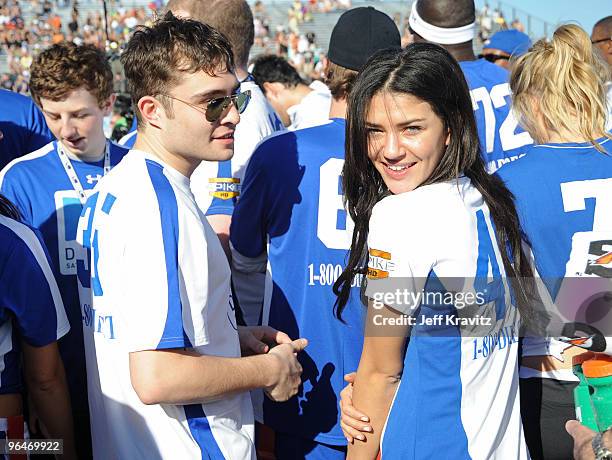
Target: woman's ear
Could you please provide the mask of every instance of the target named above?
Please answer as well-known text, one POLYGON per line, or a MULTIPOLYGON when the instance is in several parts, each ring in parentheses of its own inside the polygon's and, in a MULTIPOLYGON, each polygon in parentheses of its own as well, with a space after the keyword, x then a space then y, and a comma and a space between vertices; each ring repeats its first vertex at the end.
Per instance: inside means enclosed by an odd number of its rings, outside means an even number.
POLYGON ((450 143, 451 136, 451 132, 450 129, 447 129, 447 136, 445 142, 445 146, 448 147, 450 143))

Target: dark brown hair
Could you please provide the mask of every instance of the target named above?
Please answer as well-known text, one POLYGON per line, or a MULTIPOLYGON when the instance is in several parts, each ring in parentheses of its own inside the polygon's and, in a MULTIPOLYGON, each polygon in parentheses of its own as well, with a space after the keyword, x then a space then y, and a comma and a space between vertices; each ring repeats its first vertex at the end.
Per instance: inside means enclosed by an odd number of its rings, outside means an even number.
POLYGON ((181 10, 188 14, 189 18, 208 24, 224 35, 230 42, 236 64, 240 66, 246 66, 251 48, 254 42, 254 21, 252 12, 246 0, 212 0, 208 1, 198 0, 169 0, 167 7, 171 11, 181 10))
MULTIPOLYGON (((180 83, 182 73, 192 73, 203 71, 212 76, 222 71, 235 69, 231 48, 226 38, 210 26, 194 20, 177 18, 169 11, 165 16, 157 21, 150 27, 143 26, 136 30, 121 57, 127 81, 128 90, 136 107, 136 114, 139 126, 142 126, 142 117, 137 107, 138 101, 144 96, 156 96, 168 92, 169 88, 180 83)), ((171 106, 165 98, 160 98, 167 111, 171 106)))
POLYGON ((99 106, 103 107, 113 92, 113 74, 104 52, 92 45, 82 45, 78 46, 69 42, 61 42, 50 47, 37 56, 31 67, 31 74, 29 86, 33 100, 41 107, 41 98, 57 101, 65 99, 70 92, 83 87, 95 97, 99 106))

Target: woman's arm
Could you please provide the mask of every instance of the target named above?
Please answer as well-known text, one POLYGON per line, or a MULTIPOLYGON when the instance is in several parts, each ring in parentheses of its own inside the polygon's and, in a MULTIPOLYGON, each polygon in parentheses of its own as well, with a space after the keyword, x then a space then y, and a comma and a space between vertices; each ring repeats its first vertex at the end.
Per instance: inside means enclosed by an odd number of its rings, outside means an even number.
POLYGON ((373 431, 366 435, 366 441, 349 444, 347 460, 363 459, 372 460, 378 455, 382 431, 384 426, 402 373, 405 343, 409 330, 408 326, 389 325, 389 322, 401 317, 401 314, 385 306, 379 309, 373 308, 373 302, 369 301, 364 345, 354 384, 353 401, 355 408, 369 416, 373 431))
POLYGON ((31 400, 47 435, 51 438, 63 440, 63 459, 76 459, 72 414, 70 401, 63 364, 61 360, 56 341, 41 347, 35 347, 22 340, 24 362, 25 380, 31 400))

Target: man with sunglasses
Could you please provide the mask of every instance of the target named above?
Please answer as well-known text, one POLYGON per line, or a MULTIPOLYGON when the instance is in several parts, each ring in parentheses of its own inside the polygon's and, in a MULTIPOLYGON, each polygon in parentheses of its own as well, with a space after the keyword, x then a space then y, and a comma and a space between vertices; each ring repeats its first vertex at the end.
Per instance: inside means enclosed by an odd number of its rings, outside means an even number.
POLYGON ((138 121, 137 142, 121 163, 101 182, 86 204, 79 223, 78 236, 85 250, 78 265, 87 359, 89 401, 91 409, 94 459, 255 459, 252 404, 248 390, 263 388, 271 399, 285 401, 298 390, 301 368, 295 355, 307 345, 305 339, 290 340, 288 336, 268 327, 244 328, 237 326, 230 286, 230 269, 218 239, 197 205, 190 189, 190 176, 202 161, 226 161, 233 156, 234 132, 249 98, 248 93, 238 93, 239 83, 235 75, 231 46, 221 34, 201 22, 177 18, 169 13, 153 25, 135 31, 121 58, 138 121))
MULTIPOLYGON (((612 16, 608 16, 598 21, 594 26, 591 37, 592 42, 600 51, 605 61, 606 61, 612 73, 612 16)), ((607 91, 608 109, 609 111, 607 128, 612 130, 612 80, 607 81, 607 91)))
POLYGON ((484 59, 477 59, 474 53, 473 45, 476 29, 474 0, 418 0, 413 3, 409 19, 410 30, 415 42, 433 42, 445 48, 459 63, 464 73, 471 94, 483 157, 491 174, 504 164, 519 158, 523 152, 523 148, 534 141, 518 124, 511 109, 511 95, 508 83, 509 75, 505 69, 484 59))
POLYGON ((483 58, 490 62, 495 64, 505 69, 510 70, 510 58, 519 56, 527 52, 531 45, 531 39, 524 33, 514 29, 504 30, 495 33, 485 45, 479 58, 483 58))

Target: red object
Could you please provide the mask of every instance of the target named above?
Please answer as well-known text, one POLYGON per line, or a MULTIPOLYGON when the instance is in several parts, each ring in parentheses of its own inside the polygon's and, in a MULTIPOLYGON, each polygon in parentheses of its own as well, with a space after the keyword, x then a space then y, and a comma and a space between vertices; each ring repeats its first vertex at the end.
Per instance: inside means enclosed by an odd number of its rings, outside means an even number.
MULTIPOLYGON (((19 415, 20 416, 11 416, 7 417, 7 422, 8 426, 7 433, 7 439, 22 440, 24 439, 24 421, 23 416, 19 415)), ((23 454, 13 454, 9 455, 9 460, 27 460, 27 455, 23 454)))

